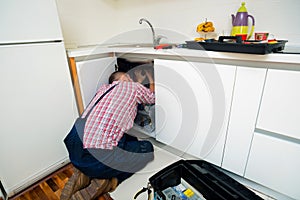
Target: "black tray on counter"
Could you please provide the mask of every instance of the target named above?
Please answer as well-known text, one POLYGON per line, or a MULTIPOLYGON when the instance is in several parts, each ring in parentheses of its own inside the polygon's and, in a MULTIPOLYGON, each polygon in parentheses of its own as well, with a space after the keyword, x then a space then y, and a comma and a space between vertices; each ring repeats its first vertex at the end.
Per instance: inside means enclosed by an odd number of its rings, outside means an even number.
POLYGON ((288 40, 277 40, 277 43, 261 43, 257 41, 250 40, 244 41, 242 41, 240 36, 221 36, 220 35, 219 40, 209 40, 205 42, 190 41, 186 41, 187 47, 189 49, 205 50, 212 51, 233 52, 239 53, 260 54, 267 54, 275 52, 279 52, 283 50, 287 41, 288 40), (230 40, 230 42, 223 41, 226 39, 230 40))

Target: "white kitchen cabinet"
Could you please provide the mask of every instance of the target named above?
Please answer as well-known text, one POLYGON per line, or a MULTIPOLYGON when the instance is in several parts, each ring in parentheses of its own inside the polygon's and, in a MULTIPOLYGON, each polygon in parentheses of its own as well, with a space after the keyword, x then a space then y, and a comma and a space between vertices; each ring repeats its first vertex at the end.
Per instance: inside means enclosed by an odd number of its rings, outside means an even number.
POLYGON ((262 102, 260 110, 258 117, 257 128, 280 134, 285 136, 295 138, 300 140, 300 126, 299 122, 300 118, 300 72, 298 71, 279 70, 275 70, 269 69, 267 75, 266 84, 263 95, 262 102))
POLYGON ((103 58, 100 58, 76 62, 76 64, 78 79, 80 87, 80 91, 82 96, 83 107, 85 108, 89 103, 96 93, 96 92, 101 85, 105 83, 106 84, 108 83, 108 79, 111 73, 115 71, 116 59, 115 57, 107 57, 103 58))
POLYGON ((286 140, 283 138, 277 137, 270 134, 259 133, 255 133, 253 139, 249 156, 247 167, 245 173, 245 177, 263 185, 277 191, 289 196, 295 199, 300 199, 300 193, 299 189, 300 181, 300 175, 298 172, 300 168, 300 144, 296 141, 290 140, 286 140))
POLYGON ((165 60, 155 59, 154 63, 156 86, 155 84, 156 100, 156 139, 165 144, 198 157, 219 165, 221 164, 222 157, 227 125, 235 74, 235 66, 217 65, 209 63, 203 63, 183 61, 165 60))
MULTIPOLYGON (((213 102, 214 104, 213 109, 216 110, 212 115, 218 115, 222 118, 219 118, 220 122, 220 130, 214 130, 219 131, 218 138, 214 145, 213 149, 205 156, 202 158, 221 167, 221 162, 223 157, 224 147, 226 138, 226 134, 228 125, 230 111, 231 107, 233 90, 234 88, 234 84, 236 73, 236 66, 223 65, 217 64, 219 65, 214 65, 221 79, 221 83, 223 87, 215 87, 214 82, 219 79, 212 77, 211 82, 212 85, 211 90, 216 90, 215 92, 220 93, 215 96, 213 102), (219 109, 226 113, 217 112, 219 109), (224 91, 218 91, 222 89, 224 91), (219 107, 222 106, 222 108, 219 107)), ((217 125, 213 122, 211 125, 211 130, 214 131, 213 126, 217 125)), ((198 140, 202 140, 201 136, 198 140)), ((192 146, 197 148, 197 145, 192 146)), ((207 135, 207 139, 209 138, 207 135)), ((200 157, 201 159, 201 154, 200 157)))
POLYGON ((299 184, 300 186, 300 176, 297 172, 300 167, 300 127, 299 123, 300 117, 300 108, 299 104, 300 100, 300 71, 294 71, 269 69, 267 72, 266 80, 257 122, 256 129, 253 139, 245 173, 245 177, 296 199, 300 199, 299 184))
POLYGON ((266 73, 266 69, 253 68, 243 67, 237 67, 237 69, 235 85, 229 123, 225 149, 222 164, 222 168, 226 169, 239 175, 243 176, 246 164, 255 127, 256 120, 262 94, 265 77, 266 73))

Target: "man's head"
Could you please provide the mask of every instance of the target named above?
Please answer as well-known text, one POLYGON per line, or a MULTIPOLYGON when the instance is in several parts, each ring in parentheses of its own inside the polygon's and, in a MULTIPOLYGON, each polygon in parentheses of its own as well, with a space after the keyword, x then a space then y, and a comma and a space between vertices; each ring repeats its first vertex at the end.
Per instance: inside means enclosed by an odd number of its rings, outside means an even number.
POLYGON ((110 75, 109 80, 109 84, 110 84, 114 81, 124 81, 131 82, 132 80, 129 75, 124 72, 120 72, 116 71, 117 72, 114 72, 110 75))

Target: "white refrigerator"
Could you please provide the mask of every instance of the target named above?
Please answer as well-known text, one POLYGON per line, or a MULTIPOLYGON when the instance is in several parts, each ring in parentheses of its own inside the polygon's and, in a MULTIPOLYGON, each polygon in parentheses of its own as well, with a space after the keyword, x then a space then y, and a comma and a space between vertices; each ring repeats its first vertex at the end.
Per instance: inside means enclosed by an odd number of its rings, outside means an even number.
POLYGON ((0 186, 8 196, 12 196, 54 171, 68 162, 68 155, 64 145, 63 140, 78 115, 65 49, 55 0, 0 0, 0 114, 0 186))

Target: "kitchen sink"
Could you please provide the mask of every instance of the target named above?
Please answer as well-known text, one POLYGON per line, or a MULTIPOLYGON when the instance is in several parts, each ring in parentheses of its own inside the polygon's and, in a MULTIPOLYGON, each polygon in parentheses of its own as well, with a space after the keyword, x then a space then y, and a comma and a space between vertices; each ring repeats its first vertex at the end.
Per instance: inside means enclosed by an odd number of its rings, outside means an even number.
POLYGON ((113 44, 107 45, 107 47, 112 48, 153 48, 153 44, 147 43, 141 43, 137 44, 113 44))

